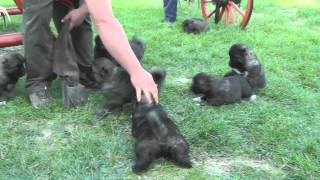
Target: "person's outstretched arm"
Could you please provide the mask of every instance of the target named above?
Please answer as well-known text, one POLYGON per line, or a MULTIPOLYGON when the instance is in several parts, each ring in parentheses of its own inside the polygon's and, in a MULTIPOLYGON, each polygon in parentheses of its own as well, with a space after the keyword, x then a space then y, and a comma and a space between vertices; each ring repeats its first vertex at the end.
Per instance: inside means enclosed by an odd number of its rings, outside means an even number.
POLYGON ((128 40, 121 25, 115 17, 113 16, 111 3, 110 0, 85 0, 88 10, 96 25, 99 34, 103 43, 108 50, 111 54, 118 62, 123 68, 127 70, 130 75, 132 84, 136 90, 137 100, 140 101, 142 91, 145 95, 150 103, 152 101, 152 97, 158 103, 158 93, 157 86, 153 80, 151 74, 144 70, 140 63, 134 54, 128 42, 128 40))

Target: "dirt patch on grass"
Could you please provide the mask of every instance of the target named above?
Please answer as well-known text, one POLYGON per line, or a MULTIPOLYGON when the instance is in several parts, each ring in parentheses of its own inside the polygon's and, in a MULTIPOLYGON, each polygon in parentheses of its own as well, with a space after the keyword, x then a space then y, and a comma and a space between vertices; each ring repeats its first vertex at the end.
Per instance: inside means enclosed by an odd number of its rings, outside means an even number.
POLYGON ((276 167, 266 160, 262 160, 252 159, 244 157, 239 156, 237 157, 224 157, 214 156, 207 154, 203 155, 201 155, 202 159, 198 158, 197 160, 193 160, 194 164, 197 166, 203 167, 208 173, 217 176, 227 176, 232 173, 232 172, 235 168, 244 167, 250 168, 258 171, 262 171, 266 172, 271 175, 283 175, 284 173, 280 168, 276 167))

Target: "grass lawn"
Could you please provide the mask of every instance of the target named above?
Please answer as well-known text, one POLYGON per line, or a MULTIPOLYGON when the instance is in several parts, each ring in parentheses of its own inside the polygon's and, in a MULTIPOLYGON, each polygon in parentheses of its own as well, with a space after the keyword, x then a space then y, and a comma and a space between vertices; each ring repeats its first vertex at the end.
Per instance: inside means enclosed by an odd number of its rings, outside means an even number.
MULTIPOLYGON (((147 68, 156 65, 166 68, 168 73, 165 87, 160 99, 165 108, 190 143, 193 168, 189 170, 176 167, 170 162, 160 161, 149 171, 138 177, 130 171, 134 160, 133 149, 134 140, 131 135, 130 108, 125 106, 124 111, 114 113, 98 123, 93 121, 92 113, 103 98, 99 92, 91 92, 88 105, 75 109, 65 109, 62 104, 59 83, 54 83, 53 88, 54 102, 47 107, 37 110, 32 108, 24 92, 24 77, 18 84, 18 97, 4 106, 0 106, 0 179, 138 179, 225 179, 320 179, 320 173, 320 50, 320 0, 271 0, 255 1, 252 18, 246 30, 242 30, 238 27, 210 24, 210 32, 199 35, 189 35, 182 33, 181 24, 184 19, 192 17, 202 17, 196 4, 189 6, 183 0, 178 11, 178 22, 171 26, 163 24, 162 0, 138 0, 132 1, 118 0, 113 2, 114 12, 130 37, 136 34, 146 42, 147 46, 144 64, 147 68), (245 43, 252 47, 266 68, 267 87, 261 90, 256 101, 238 103, 233 105, 218 107, 197 106, 192 100, 193 96, 188 90, 193 75, 201 71, 221 75, 228 71, 228 49, 235 42, 245 43)), ((0 32, 18 31, 21 17, 13 17, 13 22, 6 28, 0 21, 0 32)), ((21 47, 17 49, 0 49, 1 54, 7 51, 22 51, 21 47)), ((0 6, 9 5, 9 0, 1 0, 0 6)))

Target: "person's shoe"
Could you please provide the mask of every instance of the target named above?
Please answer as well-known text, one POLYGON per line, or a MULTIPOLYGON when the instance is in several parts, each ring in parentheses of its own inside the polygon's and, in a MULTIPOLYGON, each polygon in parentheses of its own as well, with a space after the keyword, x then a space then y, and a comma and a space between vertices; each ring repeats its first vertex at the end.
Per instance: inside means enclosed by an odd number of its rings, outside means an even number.
POLYGON ((70 107, 75 107, 86 103, 88 99, 88 94, 87 90, 83 85, 79 84, 78 84, 74 86, 68 86, 66 82, 64 81, 62 81, 62 98, 64 106, 69 108, 70 107))
POLYGON ((39 108, 45 104, 50 103, 52 99, 51 94, 47 86, 42 87, 44 88, 40 88, 35 91, 30 93, 29 96, 30 101, 33 107, 35 108, 39 108))

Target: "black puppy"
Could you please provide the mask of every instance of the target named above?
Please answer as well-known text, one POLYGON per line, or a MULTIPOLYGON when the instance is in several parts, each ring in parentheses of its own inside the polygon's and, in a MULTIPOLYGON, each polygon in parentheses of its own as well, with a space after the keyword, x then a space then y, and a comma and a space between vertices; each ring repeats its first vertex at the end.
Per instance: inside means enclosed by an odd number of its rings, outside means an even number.
MULTIPOLYGON (((104 46, 101 40, 100 36, 96 36, 95 41, 94 54, 94 58, 106 57, 107 58, 114 61, 117 65, 119 65, 115 60, 114 58, 108 51, 104 46)), ((129 42, 130 45, 134 53, 140 62, 142 62, 144 56, 145 46, 144 42, 136 37, 133 37, 129 42)))
POLYGON ((224 77, 220 77, 209 75, 204 73, 200 73, 193 77, 193 82, 190 90, 196 94, 202 94, 201 100, 205 101, 209 105, 217 106, 227 104, 231 104, 246 98, 250 98, 253 92, 251 87, 246 78, 244 74, 237 74, 230 76, 224 77))
MULTIPOLYGON (((134 108, 132 118, 132 134, 137 140, 134 150, 135 148, 136 161, 132 168, 135 173, 139 173, 148 169, 154 160, 158 158, 163 157, 175 163, 176 165, 187 168, 191 168, 192 166, 189 156, 189 147, 187 142, 180 132, 178 128, 169 117, 161 105, 154 103, 148 104, 142 95, 142 102, 136 102, 134 108)), ((158 84, 159 92, 165 77, 165 71, 160 69, 153 69, 149 71, 153 75, 154 81, 158 84)))
POLYGON ((183 31, 187 33, 190 33, 199 34, 199 33, 208 31, 209 28, 208 23, 207 21, 200 19, 194 18, 190 18, 192 19, 186 19, 183 23, 183 31))
POLYGON ((107 58, 102 57, 94 60, 92 67, 93 69, 94 76, 96 80, 100 86, 102 92, 106 99, 106 101, 99 106, 95 114, 98 119, 102 118, 116 108, 122 107, 125 104, 131 102, 134 95, 134 89, 131 83, 129 74, 121 67, 114 63, 114 61, 107 58))
POLYGON ((0 102, 4 102, 10 98, 13 98, 15 95, 15 90, 16 84, 19 78, 23 76, 25 74, 25 70, 24 66, 25 58, 21 55, 18 53, 14 53, 12 54, 6 55, 2 57, 0 57, 0 102))
POLYGON ((128 103, 133 102, 132 100, 135 99, 135 91, 131 83, 130 77, 126 70, 121 67, 117 65, 111 60, 103 57, 95 59, 92 66, 95 79, 100 84, 101 90, 106 99, 107 100, 98 107, 95 115, 98 120, 102 118, 115 109, 119 108, 128 103))
POLYGON ((257 89, 265 87, 266 83, 265 74, 263 66, 259 61, 256 55, 249 47, 244 44, 235 44, 230 48, 229 53, 230 58, 229 65, 232 69, 233 70, 224 75, 227 76, 231 76, 237 74, 242 74, 246 72, 247 72, 247 79, 255 94, 257 89))

